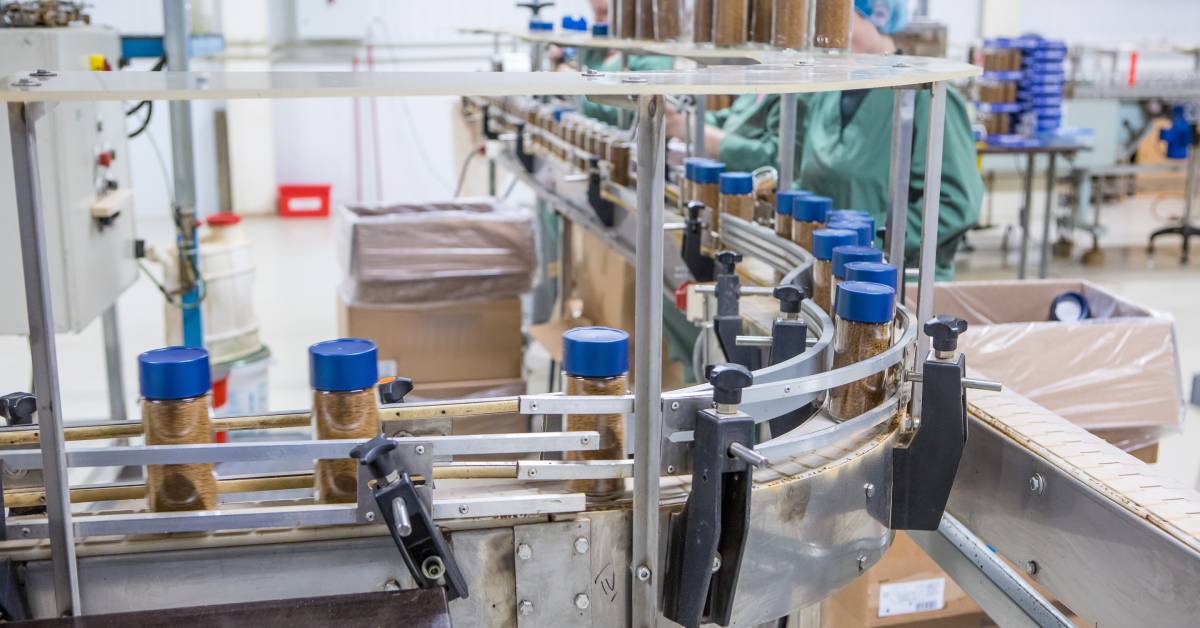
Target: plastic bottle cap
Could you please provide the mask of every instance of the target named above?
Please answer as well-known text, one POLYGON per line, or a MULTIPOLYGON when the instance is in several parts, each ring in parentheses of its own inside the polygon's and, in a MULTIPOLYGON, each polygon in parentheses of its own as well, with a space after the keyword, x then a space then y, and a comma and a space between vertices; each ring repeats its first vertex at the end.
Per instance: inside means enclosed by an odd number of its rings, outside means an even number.
POLYGON ((592 26, 592 35, 596 37, 604 37, 609 35, 609 23, 597 23, 592 26))
POLYGON ((727 195, 745 195, 752 194, 753 190, 752 174, 744 172, 724 172, 719 175, 720 194, 727 195))
POLYGON ((229 212, 223 212, 210 215, 205 219, 209 227, 219 226, 230 226, 238 224, 241 222, 241 216, 237 214, 229 212))
POLYGON ((830 220, 827 225, 827 228, 834 229, 842 229, 852 231, 856 233, 857 239, 856 243, 862 246, 873 246, 875 238, 875 230, 873 222, 869 222, 860 218, 848 219, 830 220))
POLYGON ((725 164, 720 162, 709 160, 704 160, 695 167, 695 182, 703 184, 718 184, 721 176, 725 171, 725 164))
POLYGON ((173 400, 197 397, 208 393, 211 388, 211 372, 208 352, 202 348, 173 346, 148 351, 139 355, 138 359, 140 392, 143 397, 150 400, 173 400))
POLYGON ((330 392, 361 390, 375 385, 378 379, 377 351, 375 343, 368 339, 346 338, 315 343, 309 347, 310 386, 316 390, 330 392))
POLYGON ((832 198, 811 194, 797 200, 793 212, 794 218, 801 221, 808 222, 825 223, 832 208, 832 198))
POLYGON ((534 31, 553 31, 554 26, 553 23, 544 21, 531 20, 529 23, 529 30, 534 31))
POLYGON ((872 247, 855 245, 857 246, 841 246, 834 249, 832 256, 832 270, 833 276, 839 279, 845 279, 845 264, 852 262, 882 262, 882 252, 872 247))
POLYGON ((793 189, 779 191, 776 195, 776 214, 783 214, 792 215, 796 205, 801 198, 811 193, 801 190, 793 189))
POLYGON ((813 232, 813 255, 820 260, 831 260, 834 249, 840 246, 855 245, 858 238, 856 232, 842 229, 820 229, 813 232))
POLYGON ((575 328, 563 333, 563 367, 567 374, 576 377, 613 377, 626 373, 628 369, 629 335, 623 330, 597 326, 575 328))
POLYGON ((689 181, 697 181, 697 170, 710 161, 700 157, 691 157, 684 160, 685 174, 685 178, 689 181))
POLYGON ((830 212, 829 220, 832 220, 845 217, 867 219, 873 221, 875 220, 870 213, 864 210, 850 209, 837 209, 830 212))
POLYGON ((845 320, 862 323, 880 324, 892 321, 895 308, 895 290, 889 286, 870 282, 848 281, 838 284, 835 297, 835 311, 837 316, 845 320))
POLYGON ((895 290, 898 284, 898 275, 897 268, 891 264, 878 262, 854 261, 845 264, 845 280, 875 283, 889 286, 895 290))
POLYGON ((1068 291, 1057 296, 1053 299, 1050 310, 1050 321, 1071 322, 1090 318, 1090 309, 1087 299, 1080 293, 1073 291, 1068 291))

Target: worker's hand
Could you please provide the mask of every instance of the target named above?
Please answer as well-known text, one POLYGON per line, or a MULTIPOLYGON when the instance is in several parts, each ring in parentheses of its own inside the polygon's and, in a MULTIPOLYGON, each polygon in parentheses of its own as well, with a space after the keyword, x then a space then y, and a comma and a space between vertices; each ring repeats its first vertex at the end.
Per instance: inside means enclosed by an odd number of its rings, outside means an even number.
POLYGON ((894 54, 897 48, 893 39, 887 35, 880 32, 872 22, 856 12, 852 15, 853 23, 851 37, 851 49, 853 53, 870 54, 894 54))
POLYGON ((668 103, 665 109, 664 117, 665 131, 668 137, 684 138, 686 134, 687 117, 672 105, 668 103))

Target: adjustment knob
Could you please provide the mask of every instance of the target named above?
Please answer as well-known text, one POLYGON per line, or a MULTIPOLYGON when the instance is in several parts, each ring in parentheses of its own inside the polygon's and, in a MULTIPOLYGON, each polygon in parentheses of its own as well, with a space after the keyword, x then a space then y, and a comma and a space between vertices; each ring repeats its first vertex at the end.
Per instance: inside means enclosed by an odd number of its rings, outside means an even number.
POLYGON ((16 392, 0 397, 0 417, 6 420, 8 426, 25 425, 31 425, 36 411, 37 402, 35 396, 29 393, 21 392, 16 392))
POLYGON ((780 301, 780 312, 785 313, 796 314, 800 313, 803 300, 807 297, 806 291, 802 287, 789 284, 784 284, 776 287, 773 292, 773 296, 780 301))
POLYGON ((361 465, 367 466, 373 477, 380 481, 397 470, 393 458, 388 454, 396 448, 396 444, 384 436, 378 436, 353 448, 350 453, 351 458, 359 459, 361 465))
POLYGON ((958 337, 967 330, 968 325, 966 321, 960 318, 946 315, 940 315, 924 323, 923 330, 931 338, 933 349, 938 352, 952 352, 957 350, 958 337))
POLYGON ((753 385, 753 376, 750 370, 741 364, 717 364, 706 367, 706 377, 713 388, 713 399, 716 404, 725 405, 736 405, 741 403, 742 389, 753 385))
POLYGON ((698 221, 701 213, 706 207, 706 205, 699 201, 691 201, 686 204, 686 209, 689 222, 693 222, 698 221))
POLYGON ((725 250, 717 253, 715 257, 716 262, 720 267, 721 273, 726 274, 732 274, 736 273, 736 264, 742 261, 743 257, 740 253, 725 250))
POLYGON ((381 403, 388 404, 404 403, 406 395, 415 389, 411 378, 397 377, 393 377, 387 379, 378 385, 378 390, 381 403))

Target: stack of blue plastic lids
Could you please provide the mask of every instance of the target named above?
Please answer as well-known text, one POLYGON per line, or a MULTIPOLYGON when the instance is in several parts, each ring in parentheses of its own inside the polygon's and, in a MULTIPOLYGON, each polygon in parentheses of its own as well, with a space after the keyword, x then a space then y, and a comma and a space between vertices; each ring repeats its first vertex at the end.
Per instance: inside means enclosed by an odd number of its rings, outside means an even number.
POLYGON ((586 18, 581 16, 577 17, 569 16, 563 16, 561 19, 561 26, 564 31, 573 32, 581 32, 586 33, 588 30, 588 24, 586 18))
MULTIPOLYGON (((1021 112, 1023 106, 1019 103, 1004 103, 976 102, 977 109, 982 113, 1009 114, 1017 114, 1021 112)), ((988 71, 983 73, 980 80, 992 83, 1008 83, 1019 82, 1023 76, 1023 71, 1017 70, 1015 71, 988 71)), ((1019 48, 1018 44, 1010 38, 994 38, 984 40, 984 50, 1010 50, 1019 48)))
POLYGON ((1065 69, 1064 64, 1067 53, 1067 46, 1062 40, 1050 40, 1035 36, 1027 36, 1019 39, 1018 43, 1022 49, 1022 77, 1018 85, 1018 101, 1022 106, 1021 129, 1025 135, 1051 134, 1062 126, 1063 111, 1062 106, 1065 81, 1065 69))

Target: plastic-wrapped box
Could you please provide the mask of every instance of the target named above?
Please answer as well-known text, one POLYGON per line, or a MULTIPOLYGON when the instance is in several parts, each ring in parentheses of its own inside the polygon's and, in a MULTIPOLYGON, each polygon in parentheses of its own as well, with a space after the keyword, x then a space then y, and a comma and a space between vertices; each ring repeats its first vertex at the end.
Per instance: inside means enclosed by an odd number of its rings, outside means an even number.
POLYGON ((353 205, 339 209, 339 256, 346 277, 341 294, 352 304, 396 305, 454 301, 478 301, 514 297, 528 291, 536 260, 532 215, 527 211, 510 207, 491 198, 468 198, 442 202, 403 204, 353 205))
POLYGON ((1076 280, 1043 280, 1039 281, 995 281, 940 284, 935 287, 934 312, 962 317, 970 323, 958 346, 966 355, 969 368, 1003 383, 1003 385, 1084 428, 1102 435, 1109 430, 1121 430, 1120 447, 1129 451, 1154 442, 1163 428, 1178 428, 1185 414, 1173 318, 1126 301, 1094 284, 1076 280), (1052 300, 1067 292, 1079 293, 1087 301, 1090 317, 1078 322, 1049 321, 1052 300))

